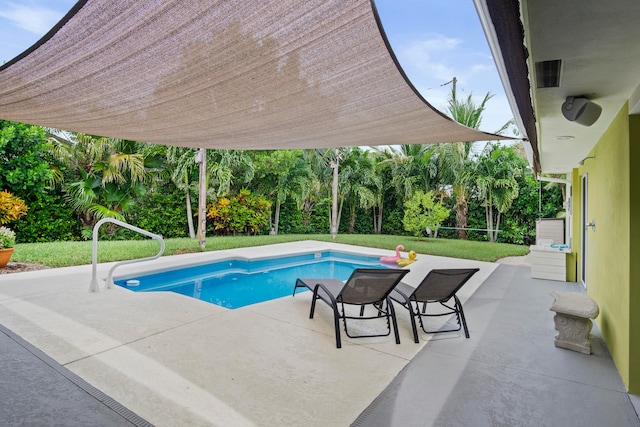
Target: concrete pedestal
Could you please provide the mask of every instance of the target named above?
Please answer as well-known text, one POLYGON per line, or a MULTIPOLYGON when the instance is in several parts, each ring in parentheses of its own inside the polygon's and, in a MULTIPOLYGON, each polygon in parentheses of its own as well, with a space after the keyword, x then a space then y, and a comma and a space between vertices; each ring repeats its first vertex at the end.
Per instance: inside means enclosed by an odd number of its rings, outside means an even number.
POLYGON ((551 295, 556 299, 550 310, 556 312, 554 319, 555 329, 559 332, 555 339, 555 346, 587 354, 591 354, 591 344, 589 335, 592 328, 592 319, 595 319, 599 313, 599 309, 597 305, 591 298, 584 294, 572 292, 552 292, 551 295))

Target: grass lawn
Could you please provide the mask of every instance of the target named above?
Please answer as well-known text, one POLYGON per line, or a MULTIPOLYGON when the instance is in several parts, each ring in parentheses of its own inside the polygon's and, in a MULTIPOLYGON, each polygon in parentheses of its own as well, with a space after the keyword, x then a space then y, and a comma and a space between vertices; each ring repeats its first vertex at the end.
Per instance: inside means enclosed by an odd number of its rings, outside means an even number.
MULTIPOLYGON (((413 250, 419 254, 426 254, 492 262, 506 256, 520 256, 529 253, 529 247, 508 244, 429 238, 420 238, 404 236, 378 235, 353 235, 346 234, 337 236, 335 243, 348 244, 376 248, 393 249, 401 243, 407 251, 413 250)), ((85 242, 58 242, 19 244, 18 243, 10 261, 42 264, 51 267, 61 267, 86 264, 91 264, 92 241, 85 242)), ((330 235, 320 235, 239 236, 227 237, 208 237, 205 251, 211 251, 298 241, 305 240, 332 241, 330 235)), ((99 262, 107 262, 154 256, 159 251, 159 242, 150 240, 110 241, 99 242, 99 262)), ((165 255, 190 253, 202 251, 195 239, 181 238, 165 239, 165 255)))

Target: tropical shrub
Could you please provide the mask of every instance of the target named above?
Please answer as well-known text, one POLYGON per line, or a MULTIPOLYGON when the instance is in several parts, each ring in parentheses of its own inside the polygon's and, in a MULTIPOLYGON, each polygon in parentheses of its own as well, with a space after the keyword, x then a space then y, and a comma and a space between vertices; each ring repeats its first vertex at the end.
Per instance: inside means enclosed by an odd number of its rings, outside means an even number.
POLYGON ((317 201, 311 211, 303 211, 302 215, 303 219, 303 227, 302 232, 307 233, 330 233, 330 212, 332 207, 331 198, 322 198, 317 201))
MULTIPOLYGON (((81 134, 71 134, 70 140, 56 139, 53 147, 58 162, 65 165, 62 184, 69 205, 77 212, 84 226, 93 227, 98 220, 108 217, 125 220, 125 214, 133 210, 137 198, 145 194, 160 175, 163 167, 163 152, 156 146, 132 141, 81 134)), ((115 232, 116 227, 106 224, 105 229, 109 230, 108 234, 115 232)))
POLYGON ((403 220, 404 230, 411 232, 415 236, 422 236, 427 233, 426 229, 435 230, 449 215, 450 211, 440 202, 434 200, 434 194, 430 191, 425 193, 421 190, 417 190, 409 200, 405 202, 405 212, 403 220))
POLYGON ((54 241, 75 241, 81 239, 81 224, 76 213, 71 208, 66 202, 65 198, 59 189, 55 189, 48 191, 44 191, 28 199, 28 203, 30 208, 28 214, 13 226, 17 234, 19 243, 30 243, 54 241))
POLYGON ((24 201, 20 198, 7 191, 0 191, 0 225, 17 220, 23 216, 26 215, 28 208, 24 201))
POLYGON ((303 224, 302 212, 297 205, 296 201, 289 197, 281 206, 279 229, 279 233, 290 234, 302 234, 303 224))
POLYGON ((214 232, 218 234, 227 235, 234 235, 241 233, 249 235, 258 233, 262 230, 268 228, 270 215, 271 202, 264 197, 254 195, 247 189, 242 189, 238 195, 230 195, 220 198, 215 202, 209 205, 207 213, 207 217, 211 219, 214 232))
POLYGON ((287 199, 282 205, 280 214, 279 233, 290 234, 320 234, 329 233, 329 212, 331 208, 331 201, 323 199, 318 201, 311 210, 302 210, 294 199, 287 199))
MULTIPOLYGON (((159 234, 166 238, 183 237, 189 237, 186 213, 185 193, 170 181, 166 181, 164 184, 137 199, 135 208, 130 212, 125 215, 128 223, 154 233, 159 234)), ((129 232, 127 234, 136 239, 146 239, 146 237, 137 233, 129 232)), ((192 212, 197 212, 195 203, 197 200, 192 200, 192 212)))
POLYGON ((49 164, 50 158, 49 145, 42 127, 7 121, 0 120, 0 168, 0 187, 19 194, 24 198, 29 199, 33 195, 47 188, 53 176, 53 172, 49 164))
POLYGON ((385 214, 383 218, 382 230, 383 234, 396 235, 403 235, 407 233, 404 230, 403 224, 403 220, 404 212, 397 208, 392 209, 394 210, 388 210, 385 214))
POLYGON ((373 234, 374 232, 372 210, 359 207, 355 209, 356 214, 353 219, 354 219, 352 224, 350 221, 341 221, 339 231, 339 233, 360 234, 373 234), (353 227, 353 230, 350 229, 353 227))

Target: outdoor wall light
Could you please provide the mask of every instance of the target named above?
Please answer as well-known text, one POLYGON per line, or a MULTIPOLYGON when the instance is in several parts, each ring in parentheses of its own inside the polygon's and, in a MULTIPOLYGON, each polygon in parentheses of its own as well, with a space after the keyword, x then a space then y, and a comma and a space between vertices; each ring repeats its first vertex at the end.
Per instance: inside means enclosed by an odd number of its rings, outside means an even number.
POLYGON ((588 156, 584 158, 578 162, 580 166, 584 165, 584 162, 588 159, 594 159, 597 157, 593 156, 588 156))
POLYGON ((601 113, 602 109, 599 105, 592 102, 583 97, 578 97, 568 96, 562 106, 562 112, 565 118, 570 121, 575 121, 575 122, 585 126, 590 126, 597 121, 601 113))

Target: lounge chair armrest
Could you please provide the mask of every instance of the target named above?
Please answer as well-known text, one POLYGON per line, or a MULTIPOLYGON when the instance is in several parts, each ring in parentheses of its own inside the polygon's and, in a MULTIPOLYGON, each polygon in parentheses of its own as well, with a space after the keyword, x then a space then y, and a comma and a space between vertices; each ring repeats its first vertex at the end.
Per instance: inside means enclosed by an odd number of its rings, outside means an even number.
POLYGON ((337 308, 337 303, 336 299, 326 286, 321 283, 317 283, 313 289, 313 299, 319 298, 329 305, 337 308), (330 299, 328 300, 324 298, 326 297, 319 293, 319 290, 322 290, 325 295, 330 299))
POLYGON ((410 306, 411 299, 410 298, 407 294, 396 288, 395 288, 390 292, 389 296, 392 300, 397 302, 408 307, 410 306))

